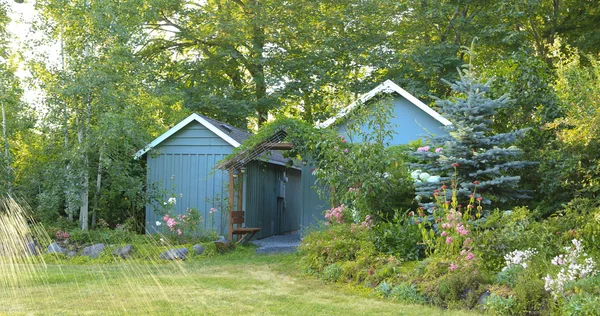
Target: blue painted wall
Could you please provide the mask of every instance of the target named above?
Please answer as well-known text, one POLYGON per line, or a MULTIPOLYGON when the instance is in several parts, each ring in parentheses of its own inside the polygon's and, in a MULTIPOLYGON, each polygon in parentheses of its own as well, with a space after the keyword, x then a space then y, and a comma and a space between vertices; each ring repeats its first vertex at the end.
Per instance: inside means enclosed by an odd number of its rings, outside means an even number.
MULTIPOLYGON (((222 235, 226 235, 228 215, 222 212, 227 204, 228 192, 228 173, 214 168, 216 164, 232 152, 234 148, 215 134, 197 122, 192 122, 147 153, 147 179, 149 191, 158 187, 162 192, 153 192, 162 196, 158 204, 146 206, 146 230, 151 233, 167 231, 162 218, 164 214, 164 204, 171 195, 175 195, 177 202, 174 206, 176 214, 185 214, 187 208, 197 208, 204 219, 203 228, 215 230, 222 235), (217 208, 217 215, 210 215, 209 210, 213 207, 217 208), (157 221, 161 222, 162 226, 156 226, 157 221)), ((246 212, 245 227, 260 227, 261 231, 257 234, 256 239, 299 229, 301 212, 301 172, 297 170, 266 162, 255 161, 248 164, 244 176, 244 208, 246 212), (287 177, 287 182, 282 181, 287 177)))
MULTIPOLYGON (((227 174, 219 170, 214 170, 214 166, 227 155, 231 154, 233 147, 209 130, 197 122, 192 122, 185 127, 164 141, 158 146, 147 153, 147 175, 148 189, 155 188, 164 190, 163 198, 166 200, 173 193, 176 197, 175 214, 185 214, 187 207, 198 209, 204 220, 204 228, 211 228, 212 224, 211 217, 209 213, 210 208, 226 202, 220 200, 213 203, 206 200, 227 197, 227 174)), ((162 222, 163 209, 157 205, 147 205, 146 210, 146 230, 151 233, 165 229, 164 223, 160 228, 155 226, 156 221, 162 222)), ((215 228, 219 233, 222 226, 220 212, 215 217, 215 228)))
MULTIPOLYGON (((427 133, 439 135, 446 133, 442 128, 443 124, 438 121, 400 95, 395 94, 389 105, 393 107, 390 123, 394 130, 393 135, 388 141, 391 146, 407 144, 411 141, 417 140, 427 133)), ((303 191, 302 218, 301 227, 304 229, 315 224, 317 220, 323 220, 323 212, 331 207, 329 201, 320 199, 314 188, 316 178, 311 172, 312 166, 309 164, 303 168, 302 187, 303 191)), ((342 118, 336 124, 327 128, 336 128, 340 135, 347 136, 347 126, 348 122, 342 118)), ((351 134, 353 142, 361 142, 362 140, 351 134)), ((370 131, 369 127, 365 125, 361 127, 363 131, 370 131)), ((362 106, 369 106, 368 103, 362 106)))
MULTIPOLYGON (((390 125, 394 131, 393 136, 387 140, 391 146, 406 144, 410 142, 418 139, 429 133, 438 135, 447 133, 440 128, 444 125, 438 121, 403 97, 397 95, 391 100, 382 102, 389 102, 393 108, 392 112, 392 116, 389 121, 390 125)), ((341 135, 348 136, 346 130, 347 126, 347 122, 342 119, 335 127, 341 135)), ((369 132, 373 131, 366 125, 362 125, 361 130, 369 132)), ((354 137, 353 142, 361 142, 362 140, 354 137)), ((362 106, 368 106, 368 104, 362 106)))

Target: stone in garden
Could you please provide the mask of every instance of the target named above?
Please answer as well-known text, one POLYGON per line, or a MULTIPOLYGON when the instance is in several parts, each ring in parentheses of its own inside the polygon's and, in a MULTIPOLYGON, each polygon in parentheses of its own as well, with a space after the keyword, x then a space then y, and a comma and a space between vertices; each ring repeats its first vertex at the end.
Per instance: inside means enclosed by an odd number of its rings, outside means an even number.
POLYGON ((121 248, 122 247, 117 247, 113 249, 112 254, 114 256, 119 256, 119 255, 121 248))
POLYGON ((220 236, 220 238, 216 241, 214 243, 216 247, 218 252, 223 253, 228 251, 234 248, 234 244, 230 241, 225 238, 224 236, 220 236))
POLYGON ((75 251, 69 251, 68 253, 67 251, 67 256, 70 257, 75 257, 77 256, 77 252, 75 251))
POLYGON ((201 244, 197 244, 192 247, 194 251, 195 255, 201 255, 205 250, 205 249, 201 244))
POLYGON ((131 244, 127 244, 119 250, 118 254, 121 258, 126 259, 131 257, 133 251, 133 247, 131 244))
POLYGON ((52 242, 48 247, 47 249, 48 253, 63 253, 65 250, 59 245, 55 242, 52 242))
POLYGON ((188 248, 183 248, 173 249, 173 248, 166 251, 164 252, 158 257, 164 260, 185 260, 187 256, 188 252, 188 248))
POLYGON ((35 256, 38 255, 38 251, 37 246, 34 242, 28 242, 27 246, 27 250, 28 254, 35 256))
POLYGON ((100 243, 101 244, 97 244, 90 246, 84 248, 81 254, 81 256, 87 256, 90 258, 98 258, 101 252, 104 250, 105 246, 104 244, 100 243))
POLYGON ((479 296, 478 300, 478 304, 480 305, 484 305, 487 299, 490 295, 490 293, 489 291, 485 291, 479 296))

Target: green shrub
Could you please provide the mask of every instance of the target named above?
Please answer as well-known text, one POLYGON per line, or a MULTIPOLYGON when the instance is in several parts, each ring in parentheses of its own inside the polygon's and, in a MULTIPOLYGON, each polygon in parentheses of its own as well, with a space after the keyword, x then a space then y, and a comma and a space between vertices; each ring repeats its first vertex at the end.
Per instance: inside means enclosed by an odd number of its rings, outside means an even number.
POLYGON ((497 315, 515 315, 514 308, 517 302, 513 296, 505 297, 507 298, 492 293, 486 300, 484 305, 486 310, 492 314, 497 315))
POLYGON ((561 314, 566 315, 580 316, 587 315, 591 316, 596 315, 600 315, 600 297, 598 296, 591 295, 587 293, 581 293, 570 296, 567 300, 562 307, 561 314))
POLYGON ((335 282, 339 280, 341 276, 342 271, 341 267, 337 264, 331 264, 326 267, 323 272, 323 279, 327 281, 335 282))
POLYGON ((537 314, 548 312, 552 304, 552 299, 549 293, 545 290, 544 286, 545 284, 540 274, 531 272, 521 274, 518 278, 513 289, 516 302, 514 309, 515 313, 520 314, 530 313, 537 314))
POLYGON ((360 257, 369 258, 376 257, 376 251, 369 237, 368 231, 362 227, 351 224, 339 224, 324 230, 316 230, 305 236, 299 248, 299 252, 302 256, 300 263, 306 272, 322 272, 326 266, 333 264, 337 264, 348 261, 354 261, 360 257))
POLYGON ((425 304, 427 299, 421 294, 419 292, 414 284, 403 282, 392 289, 389 296, 397 300, 408 303, 421 304, 425 304))
POLYGON ((507 212, 496 211, 489 215, 483 224, 479 226, 473 237, 476 252, 481 261, 482 268, 491 271, 500 271, 505 264, 504 257, 507 254, 515 250, 522 250, 530 248, 536 248, 543 257, 552 257, 560 247, 553 246, 554 238, 552 235, 552 230, 546 225, 535 221, 527 208, 515 208, 513 211, 507 212))
POLYGON ((380 283, 375 290, 379 295, 383 297, 387 297, 389 296, 392 289, 391 285, 385 281, 384 281, 380 283))
POLYGON ((464 265, 454 270, 451 270, 451 262, 441 258, 431 257, 428 261, 423 273, 420 288, 423 293, 427 298, 429 302, 437 306, 453 308, 473 308, 476 304, 479 297, 486 289, 487 285, 490 283, 487 277, 481 272, 476 261, 468 265, 464 265))
POLYGON ((391 222, 384 221, 379 223, 373 227, 372 238, 374 244, 377 251, 398 257, 404 260, 417 260, 424 256, 424 247, 422 243, 421 232, 418 226, 411 223, 408 219, 404 218, 397 212, 391 222))

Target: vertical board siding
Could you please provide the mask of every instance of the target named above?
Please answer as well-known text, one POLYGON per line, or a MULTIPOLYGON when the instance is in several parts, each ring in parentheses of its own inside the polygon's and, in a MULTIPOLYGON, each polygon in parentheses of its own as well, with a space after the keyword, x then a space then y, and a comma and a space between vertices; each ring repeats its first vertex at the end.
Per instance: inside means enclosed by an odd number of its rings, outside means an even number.
POLYGON ((211 207, 218 207, 222 202, 227 193, 227 182, 223 171, 213 169, 216 163, 232 152, 233 147, 199 124, 194 122, 183 128, 150 152, 147 158, 147 174, 148 188, 157 187, 165 191, 156 193, 163 193, 161 201, 146 207, 146 228, 149 233, 168 231, 162 220, 164 213, 164 203, 172 195, 176 196, 177 202, 174 208, 174 214, 185 214, 187 208, 194 208, 198 210, 203 218, 203 229, 214 229, 219 233, 226 233, 220 230, 221 224, 220 209, 215 218, 215 227, 211 227, 212 222, 209 211, 211 207), (208 203, 207 199, 214 200, 220 197, 218 203, 208 203), (157 221, 162 223, 161 227, 156 225, 157 221))
POLYGON ((257 233, 256 238, 261 238, 293 231, 300 229, 301 206, 301 200, 302 196, 300 188, 301 172, 293 169, 257 161, 254 161, 246 165, 246 172, 245 176, 246 188, 245 204, 246 206, 246 214, 245 225, 248 227, 260 227, 261 231, 257 233), (285 201, 286 209, 284 210, 278 209, 278 195, 281 181, 283 180, 284 172, 288 179, 286 185, 285 196, 279 199, 285 201))

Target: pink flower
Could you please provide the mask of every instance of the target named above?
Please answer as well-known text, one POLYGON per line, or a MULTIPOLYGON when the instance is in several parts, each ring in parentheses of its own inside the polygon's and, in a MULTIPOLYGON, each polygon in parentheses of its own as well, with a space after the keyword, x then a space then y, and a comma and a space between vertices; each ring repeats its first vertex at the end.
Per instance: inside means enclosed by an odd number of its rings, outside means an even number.
POLYGON ((425 152, 429 151, 430 147, 428 146, 422 146, 424 147, 419 147, 417 150, 417 152, 425 152))
POLYGON ((345 148, 344 153, 348 153, 349 152, 347 148, 346 150, 345 148))
POLYGON ((444 230, 441 234, 441 236, 445 237, 446 235, 447 237, 447 232, 445 231, 444 230))
POLYGON ((452 237, 447 237, 446 240, 446 244, 451 244, 453 241, 452 237))
POLYGON ((342 142, 345 143, 348 141, 346 139, 342 139, 342 142))
POLYGON ((177 229, 177 234, 179 235, 183 234, 182 233, 181 229, 177 229))
POLYGON ((456 168, 457 167, 460 165, 458 163, 454 163, 452 164, 451 165, 451 166, 456 168))
POLYGON ((474 258, 475 256, 473 253, 469 252, 468 253, 466 257, 466 260, 470 260, 474 258))
POLYGON ((436 148, 435 151, 436 153, 441 154, 443 150, 443 148, 439 147, 441 148, 436 148))
POLYGON ((217 210, 214 208, 210 208, 209 213, 212 214, 216 212, 217 210))
POLYGON ((165 222, 168 221, 169 217, 167 213, 166 215, 164 215, 163 219, 165 222))
POLYGON ((459 266, 453 263, 451 263, 449 267, 449 270, 452 271, 456 270, 458 267, 459 266))

